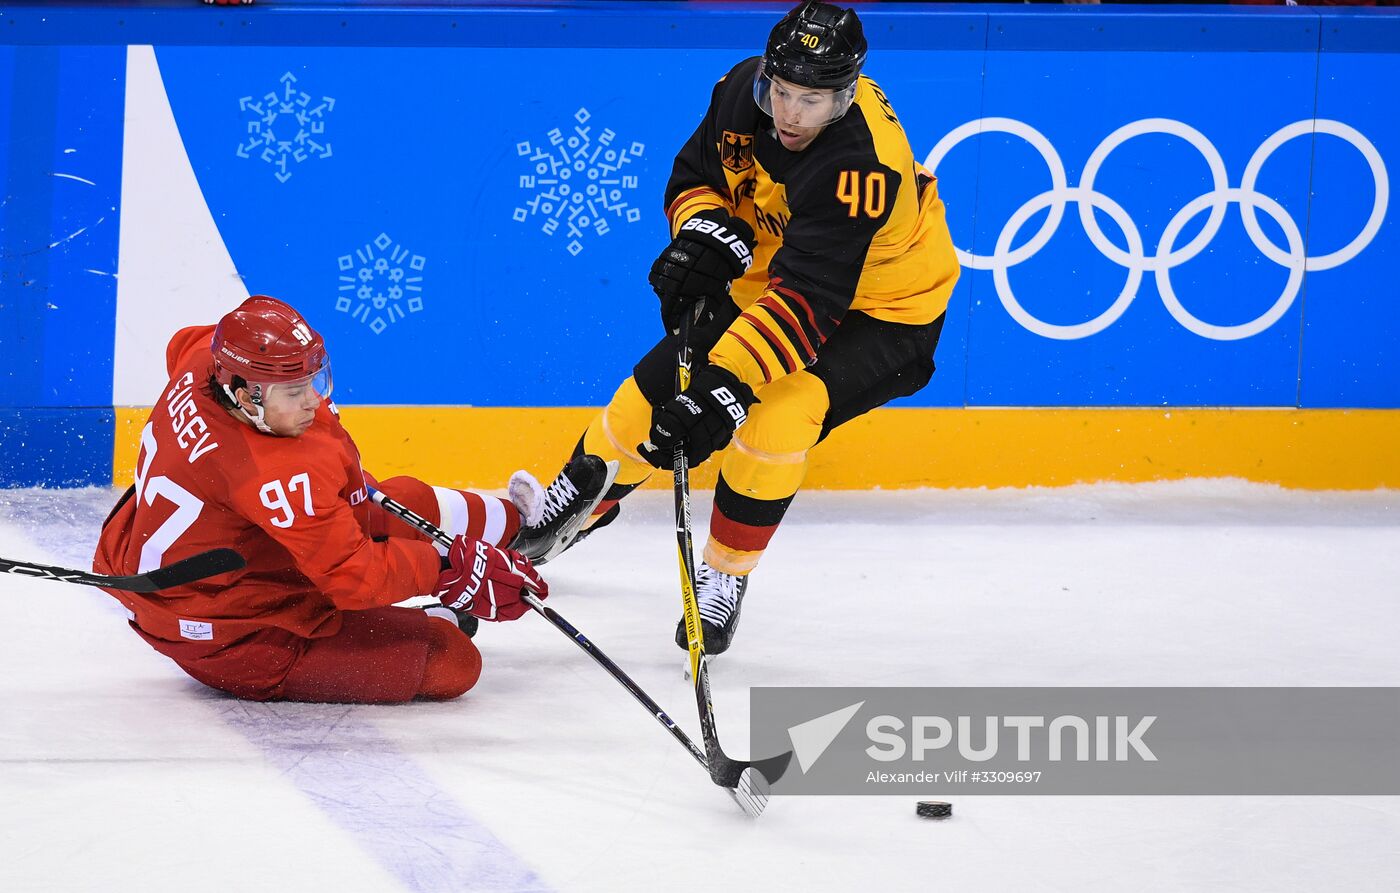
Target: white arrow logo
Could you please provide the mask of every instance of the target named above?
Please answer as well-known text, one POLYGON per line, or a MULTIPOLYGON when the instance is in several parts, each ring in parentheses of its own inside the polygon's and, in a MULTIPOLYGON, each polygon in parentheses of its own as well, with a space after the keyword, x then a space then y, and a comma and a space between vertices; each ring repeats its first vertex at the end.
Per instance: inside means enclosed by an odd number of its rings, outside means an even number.
POLYGON ((866 701, 862 701, 789 728, 788 734, 801 770, 805 774, 809 769, 821 756, 866 701))

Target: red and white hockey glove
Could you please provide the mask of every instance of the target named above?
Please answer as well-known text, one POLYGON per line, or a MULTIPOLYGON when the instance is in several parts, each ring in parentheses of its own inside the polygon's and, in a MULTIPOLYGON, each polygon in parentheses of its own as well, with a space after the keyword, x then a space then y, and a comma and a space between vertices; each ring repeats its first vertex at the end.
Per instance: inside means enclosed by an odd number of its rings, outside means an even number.
POLYGON ((521 597, 525 591, 532 592, 542 599, 548 596, 548 586, 528 558, 514 551, 500 549, 481 540, 457 536, 449 550, 447 558, 449 565, 439 578, 435 594, 445 606, 458 611, 464 610, 479 618, 490 621, 516 620, 530 609, 521 597))

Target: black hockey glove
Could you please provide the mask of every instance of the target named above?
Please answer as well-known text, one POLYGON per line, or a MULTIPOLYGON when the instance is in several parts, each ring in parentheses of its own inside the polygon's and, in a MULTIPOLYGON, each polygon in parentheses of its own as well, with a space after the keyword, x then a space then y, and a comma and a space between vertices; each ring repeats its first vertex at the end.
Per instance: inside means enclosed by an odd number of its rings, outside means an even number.
POLYGON ((697 213, 685 221, 676 236, 653 264, 648 279, 661 303, 661 317, 668 331, 677 333, 682 316, 687 312, 695 312, 695 325, 703 325, 713 319, 717 301, 727 294, 731 280, 742 276, 751 265, 755 233, 746 222, 718 208, 697 213))
POLYGON ((639 445, 639 452, 653 467, 664 468, 671 463, 676 445, 683 443, 688 465, 697 466, 729 443, 735 431, 747 418, 747 410, 756 401, 752 389, 724 368, 710 364, 695 375, 689 387, 681 394, 654 410, 648 443, 639 445))

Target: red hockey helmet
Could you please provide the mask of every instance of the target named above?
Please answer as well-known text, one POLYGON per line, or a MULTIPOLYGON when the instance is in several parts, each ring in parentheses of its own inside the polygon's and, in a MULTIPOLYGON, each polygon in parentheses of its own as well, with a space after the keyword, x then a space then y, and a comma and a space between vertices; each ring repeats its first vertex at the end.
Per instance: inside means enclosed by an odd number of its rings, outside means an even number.
POLYGON ((240 377, 253 393, 254 401, 259 402, 263 385, 310 381, 323 397, 329 396, 331 387, 328 357, 321 336, 311 328, 297 311, 282 301, 268 296, 254 295, 220 320, 211 343, 216 380, 228 390, 232 391, 235 377, 240 377))

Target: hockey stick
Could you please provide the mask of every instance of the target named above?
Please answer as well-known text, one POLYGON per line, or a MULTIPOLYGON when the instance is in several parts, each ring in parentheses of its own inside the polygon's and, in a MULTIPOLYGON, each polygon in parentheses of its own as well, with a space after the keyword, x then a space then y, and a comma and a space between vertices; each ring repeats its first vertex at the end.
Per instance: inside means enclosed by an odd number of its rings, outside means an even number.
MULTIPOLYGON (((534 610, 571 639, 601 666, 640 703, 684 746, 703 768, 710 769, 704 753, 646 692, 600 649, 556 611, 532 594, 526 594, 523 599, 534 610)), ((374 488, 370 488, 370 498, 386 511, 421 531, 443 547, 449 548, 454 540, 435 525, 405 506, 374 488)), ((729 793, 746 813, 755 817, 761 813, 766 803, 766 793, 760 797, 736 790, 731 785, 729 793)))
POLYGON ((41 579, 45 579, 138 593, 147 593, 183 585, 203 579, 243 568, 246 562, 235 550, 224 548, 203 552, 161 568, 146 573, 126 576, 109 576, 83 571, 0 558, 0 572, 41 579))
MULTIPOLYGON (((688 466, 683 444, 677 444, 673 454, 673 482, 679 567, 689 658, 690 677, 694 687, 704 743, 712 780, 729 789, 741 792, 747 797, 766 803, 772 783, 783 774, 792 756, 791 751, 754 763, 732 759, 725 754, 718 740, 699 610, 694 589, 695 570, 693 553, 688 466)), ((682 316, 678 333, 676 392, 679 396, 690 384, 693 353, 689 344, 691 313, 682 316)))

